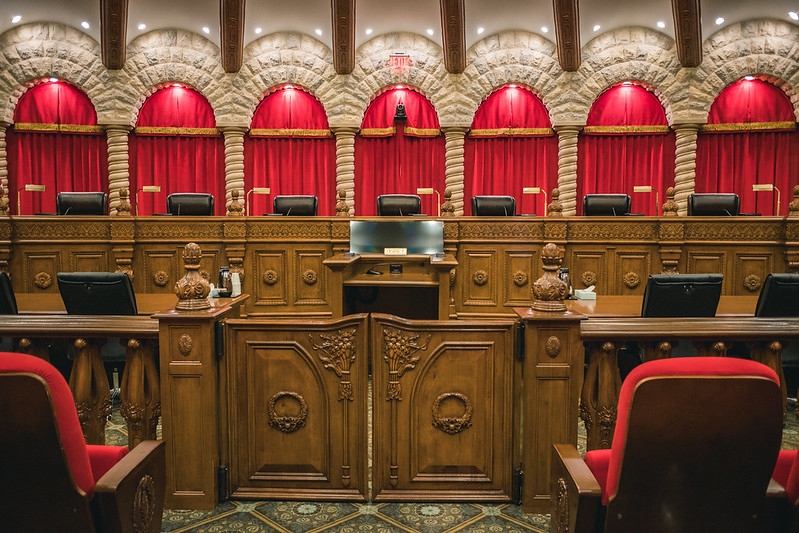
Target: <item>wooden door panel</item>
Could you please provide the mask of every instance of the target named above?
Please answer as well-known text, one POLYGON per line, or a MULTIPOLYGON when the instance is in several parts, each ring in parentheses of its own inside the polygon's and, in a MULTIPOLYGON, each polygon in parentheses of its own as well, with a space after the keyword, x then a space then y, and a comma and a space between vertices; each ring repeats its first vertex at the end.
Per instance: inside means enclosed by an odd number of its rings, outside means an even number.
POLYGON ((532 302, 532 284, 538 277, 537 265, 538 261, 535 251, 507 251, 505 257, 505 270, 503 283, 505 292, 504 305, 508 307, 529 306, 532 302))
POLYGON ((294 305, 323 305, 327 303, 327 294, 326 269, 322 263, 325 258, 324 250, 296 250, 295 254, 294 285, 294 305))
POLYGON ((608 255, 605 250, 599 251, 578 250, 571 253, 570 270, 571 281, 573 289, 584 289, 592 285, 595 285, 595 292, 599 294, 612 294, 612 287, 609 286, 607 279, 608 277, 607 272, 611 267, 607 264, 608 260, 608 255))
POLYGON ((651 257, 649 253, 644 251, 618 251, 616 254, 616 267, 613 294, 626 295, 633 294, 643 295, 647 280, 651 272, 651 257))
POLYGON ((287 262, 285 250, 258 250, 255 255, 255 276, 253 283, 255 287, 254 302, 255 306, 264 305, 287 305, 288 299, 286 278, 287 272, 287 262))
POLYGON ((109 271, 108 257, 105 251, 100 250, 98 251, 81 251, 72 253, 70 260, 72 272, 105 272, 109 271))
POLYGON ((61 271, 61 256, 60 252, 45 252, 35 253, 25 252, 23 283, 23 292, 58 292, 56 277, 57 272, 61 271))
POLYGON ((178 276, 178 271, 177 267, 178 255, 175 250, 144 250, 144 293, 163 293, 174 292, 174 285, 182 275, 178 276))
POLYGON ((732 288, 732 293, 736 295, 749 295, 758 293, 766 277, 769 273, 774 272, 773 261, 773 256, 767 252, 762 254, 736 254, 735 265, 732 288))

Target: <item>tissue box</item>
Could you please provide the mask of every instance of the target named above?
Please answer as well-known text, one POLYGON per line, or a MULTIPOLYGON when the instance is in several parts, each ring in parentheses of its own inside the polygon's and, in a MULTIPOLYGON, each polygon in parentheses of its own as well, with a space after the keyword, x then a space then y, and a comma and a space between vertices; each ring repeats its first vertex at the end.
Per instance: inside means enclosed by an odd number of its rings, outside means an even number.
POLYGON ((577 299, 592 300, 596 300, 597 294, 592 291, 578 289, 574 291, 574 294, 577 299))

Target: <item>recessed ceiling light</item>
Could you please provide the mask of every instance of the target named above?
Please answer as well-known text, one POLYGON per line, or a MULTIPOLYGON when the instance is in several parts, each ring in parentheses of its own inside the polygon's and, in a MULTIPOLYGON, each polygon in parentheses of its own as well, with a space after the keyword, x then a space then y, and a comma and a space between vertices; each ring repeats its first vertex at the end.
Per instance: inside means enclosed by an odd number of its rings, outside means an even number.
POLYGON ((146 25, 142 23, 138 25, 138 30, 142 30, 146 29, 146 25))
POLYGON ((367 35, 371 35, 373 33, 373 29, 372 28, 368 28, 365 30, 365 34, 367 35))
POLYGON ((662 29, 666 27, 666 25, 664 21, 659 21, 656 23, 657 27, 662 29))
POLYGON ((321 36, 322 34, 322 29, 319 28, 315 29, 315 31, 316 35, 321 36))
MULTIPOLYGON (((799 20, 799 14, 793 11, 789 11, 788 14, 791 19, 795 20, 799 20)), ((13 23, 13 20, 12 21, 13 23)))
POLYGON ((725 19, 723 17, 719 17, 715 19, 715 23, 716 25, 720 25, 724 23, 725 19))
POLYGON ((399 89, 404 89, 404 86, 402 85, 398 85, 394 88, 399 89))
POLYGON ((426 33, 430 36, 432 36, 434 34, 434 30, 432 28, 428 28, 426 31, 426 33))
POLYGON ((183 87, 183 85, 179 83, 175 83, 171 85, 172 87, 181 88, 183 87))
POLYGON ((210 30, 211 31, 209 27, 205 26, 206 27, 202 27, 202 31, 206 34, 210 34, 210 30))
POLYGON ((485 28, 483 27, 478 27, 476 31, 477 31, 477 34, 483 34, 485 30, 485 28))
POLYGON ((631 86, 632 84, 633 83, 629 81, 626 81, 622 82, 622 85, 625 86, 631 86))
POLYGON ((57 82, 58 82, 58 78, 52 77, 48 79, 50 80, 49 81, 54 83, 57 82))
POLYGON ((289 84, 285 86, 284 89, 294 89, 294 86, 290 84, 289 84))
POLYGON ((21 15, 16 15, 12 17, 11 22, 14 24, 18 23, 21 19, 22 18, 21 15))
POLYGON ((748 75, 743 77, 745 78, 744 79, 748 81, 752 81, 756 78, 754 76, 748 75))
POLYGON ((90 25, 88 21, 83 21, 81 24, 81 26, 85 29, 89 29, 90 27, 90 25))
POLYGON ((544 26, 540 28, 543 33, 547 33, 549 32, 549 28, 547 26, 544 26))
POLYGON ((599 30, 602 27, 599 25, 594 25, 593 27, 593 31, 595 32, 599 30))
POLYGON ((511 88, 517 88, 517 85, 515 84, 509 84, 508 87, 511 88))
POLYGON ((257 34, 261 34, 263 30, 262 29, 261 27, 257 27, 254 29, 254 33, 257 34))

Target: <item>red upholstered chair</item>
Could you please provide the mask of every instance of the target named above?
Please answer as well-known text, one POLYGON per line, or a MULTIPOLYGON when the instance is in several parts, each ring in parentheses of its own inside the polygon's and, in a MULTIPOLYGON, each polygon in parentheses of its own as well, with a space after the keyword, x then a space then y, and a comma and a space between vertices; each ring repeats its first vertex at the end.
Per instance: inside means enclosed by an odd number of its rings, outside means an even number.
POLYGON ((746 359, 689 357, 658 360, 640 365, 629 374, 622 387, 617 412, 617 422, 611 449, 587 452, 584 461, 572 445, 555 445, 552 466, 552 531, 573 533, 586 531, 667 533, 680 532, 736 532, 761 530, 768 486, 777 458, 782 434, 782 408, 779 382, 775 373, 764 365, 746 359))
POLYGON ((789 531, 793 533, 799 533, 799 453, 795 450, 781 450, 779 454, 772 478, 772 486, 769 491, 770 501, 773 506, 771 510, 771 531, 789 531))
POLYGON ((57 370, 45 361, 32 356, 13 353, 0 353, 0 531, 114 532, 125 531, 160 532, 165 484, 165 455, 163 442, 145 441, 128 453, 125 447, 85 445, 75 404, 66 382, 57 370))

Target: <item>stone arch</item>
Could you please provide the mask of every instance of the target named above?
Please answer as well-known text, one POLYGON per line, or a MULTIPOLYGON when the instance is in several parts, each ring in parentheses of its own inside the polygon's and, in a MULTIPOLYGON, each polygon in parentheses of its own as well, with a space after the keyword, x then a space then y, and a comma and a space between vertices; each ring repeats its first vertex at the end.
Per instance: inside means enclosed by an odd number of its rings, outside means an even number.
POLYGON ((799 118, 799 95, 795 89, 799 83, 799 52, 796 45, 799 40, 799 28, 790 23, 769 19, 756 19, 733 24, 710 36, 703 45, 703 61, 694 74, 691 85, 691 110, 700 122, 705 122, 712 102, 725 87, 746 75, 753 75, 776 85, 786 92, 792 103, 795 115, 799 118))
POLYGON ((538 35, 522 31, 512 31, 492 35, 474 44, 467 52, 467 66, 463 75, 462 91, 458 91, 462 107, 454 108, 454 114, 461 116, 465 123, 470 123, 481 102, 497 88, 509 83, 518 83, 527 87, 540 98, 551 115, 552 98, 559 92, 557 85, 562 70, 557 62, 557 51, 554 43, 538 35))
POLYGON ((663 106, 669 123, 673 122, 671 102, 680 98, 681 85, 677 80, 681 68, 676 53, 674 41, 664 34, 643 27, 625 27, 605 33, 586 44, 582 51, 582 63, 577 73, 566 73, 559 79, 561 91, 551 111, 557 122, 584 124, 591 105, 602 92, 616 83, 629 80, 637 82, 651 90, 658 98, 663 106))
POLYGON ((231 109, 224 108, 225 112, 235 111, 235 115, 243 119, 242 124, 250 124, 255 109, 270 88, 284 84, 293 84, 301 86, 318 99, 328 112, 329 120, 331 110, 336 109, 335 102, 339 92, 334 69, 332 51, 320 41, 299 33, 275 33, 261 38, 246 47, 244 52, 243 65, 233 85, 241 88, 237 95, 237 101, 231 103, 231 109))
POLYGON ((69 81, 88 95, 100 117, 104 107, 104 94, 108 91, 109 79, 107 69, 102 65, 98 43, 82 32, 58 23, 32 23, 11 29, 0 35, 0 72, 5 73, 0 78, 0 100, 3 104, 0 120, 12 123, 14 110, 21 95, 34 85, 35 80, 45 77, 55 77, 69 81))

